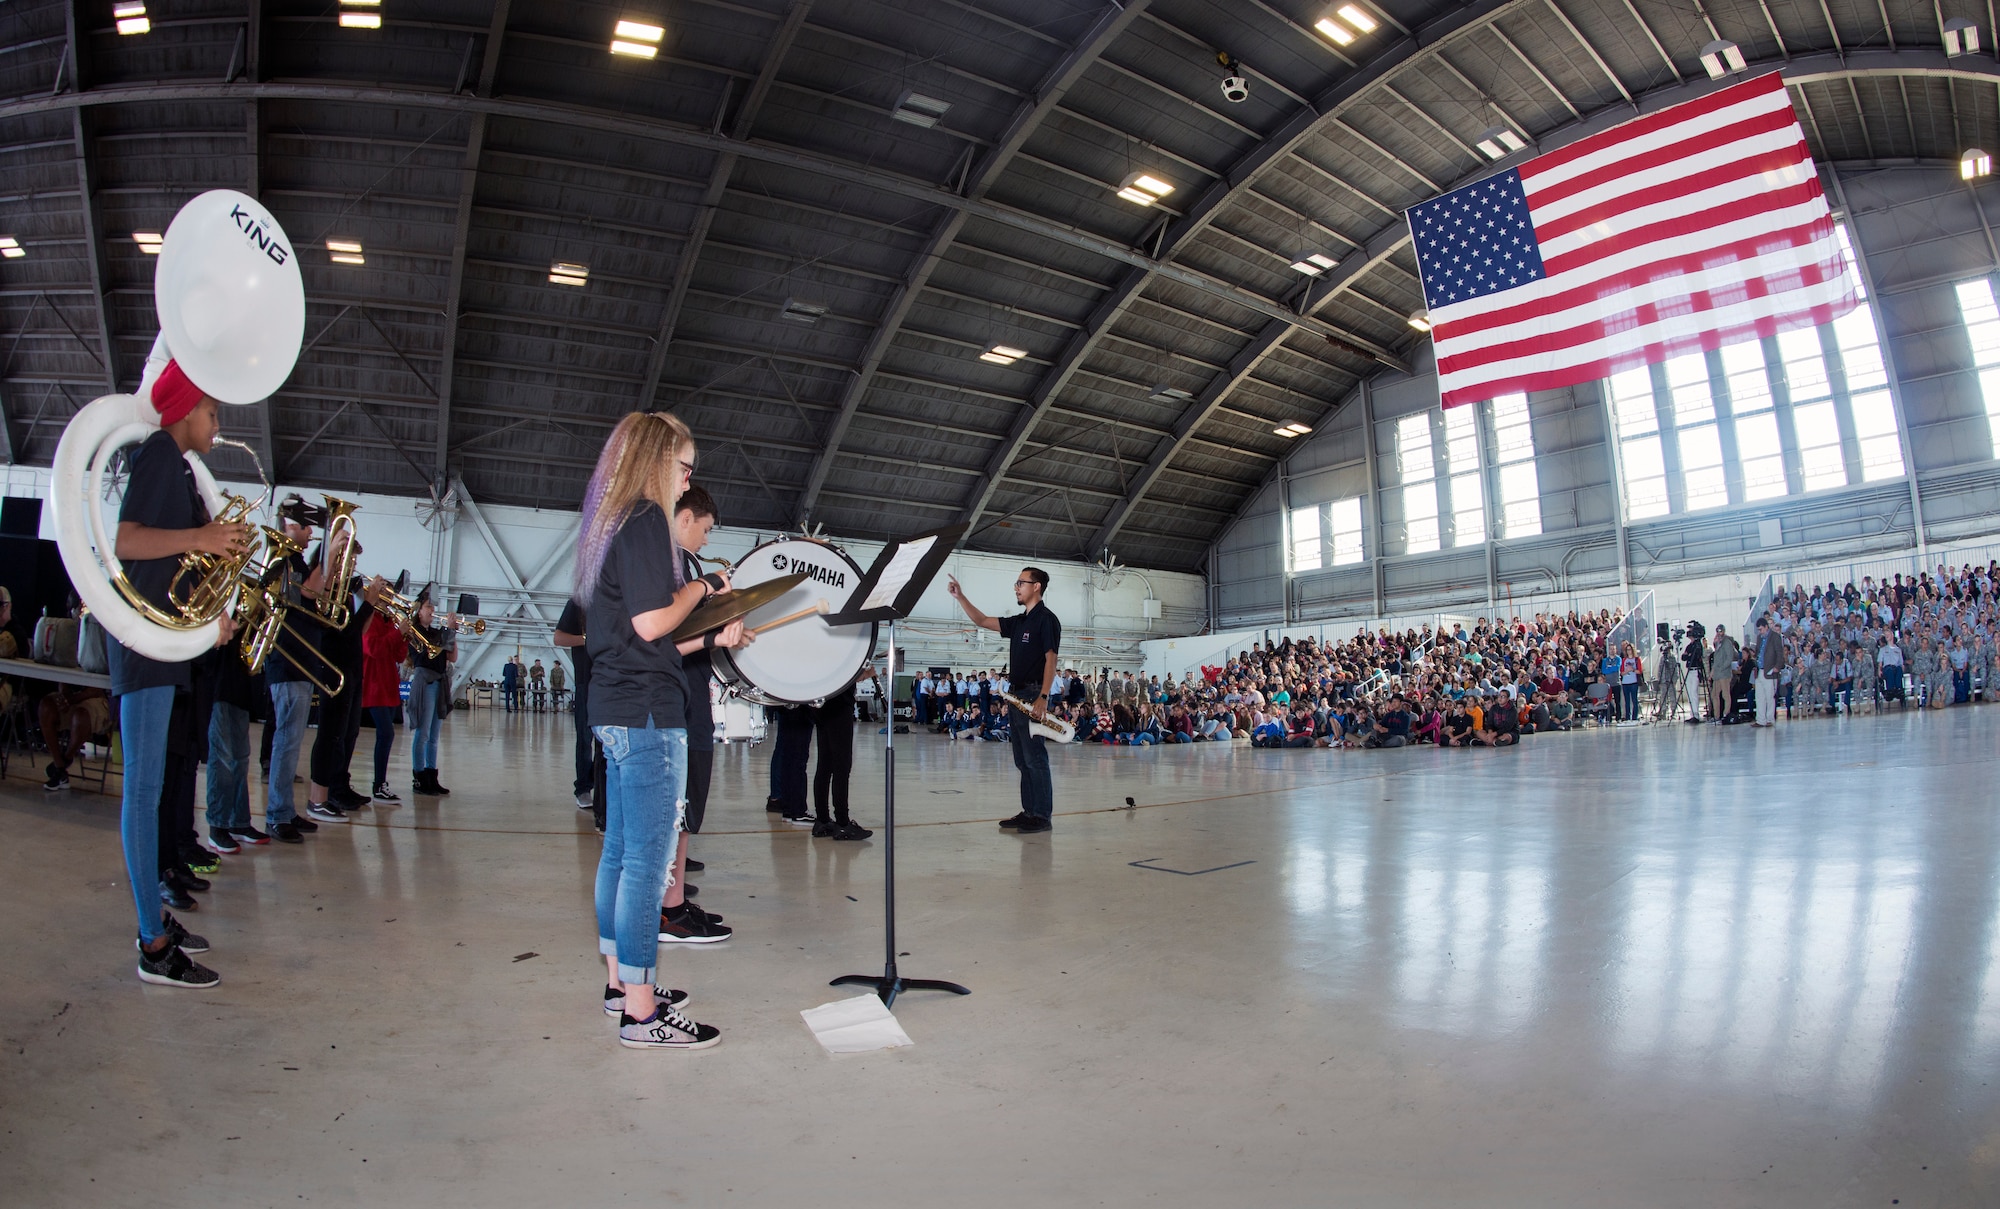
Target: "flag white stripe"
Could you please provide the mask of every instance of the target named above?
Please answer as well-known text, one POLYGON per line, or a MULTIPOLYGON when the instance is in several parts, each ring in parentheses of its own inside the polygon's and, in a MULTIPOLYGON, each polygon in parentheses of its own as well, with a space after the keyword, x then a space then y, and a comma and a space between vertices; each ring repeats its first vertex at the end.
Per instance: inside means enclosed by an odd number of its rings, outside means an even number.
POLYGON ((1531 161, 1522 168, 1524 187, 1533 192, 1682 141, 1694 136, 1723 128, 1770 112, 1792 108, 1788 92, 1780 87, 1706 114, 1694 115, 1683 121, 1672 123, 1650 133, 1612 142, 1597 150, 1564 163, 1537 170, 1531 161))
MULTIPOLYGON (((1524 306, 1531 307, 1553 296, 1593 282, 1615 277, 1659 259, 1663 251, 1659 244, 1650 244, 1625 250, 1569 272, 1485 296, 1431 309, 1433 324, 1441 325, 1524 306)), ((1777 232, 1802 228, 1830 214, 1823 196, 1799 204, 1743 218, 1705 231, 1701 245, 1690 245, 1689 252, 1777 232)), ((1757 274, 1745 270, 1756 259, 1733 262, 1714 271, 1733 274, 1737 281, 1757 274)), ((1809 246, 1815 260, 1822 258, 1838 244, 1829 244, 1824 248, 1809 246)), ((1483 331, 1476 336, 1483 341, 1493 337, 1483 331)), ((1546 328, 1550 320, 1546 316, 1536 321, 1546 328)), ((1796 255, 1802 249, 1783 249, 1796 255)))
POLYGON ((1843 276, 1796 291, 1762 297, 1724 307, 1669 316, 1638 327, 1611 333, 1604 338, 1567 348, 1483 364, 1466 370, 1440 373, 1440 393, 1447 395, 1481 384, 1588 364, 1604 358, 1630 353, 1646 345, 1687 339, 1772 318, 1775 314, 1796 313, 1836 303, 1852 295, 1852 283, 1843 276))
MULTIPOLYGON (((1544 263, 1608 239, 1636 231, 1643 232, 1701 213, 1712 212, 1741 201, 1768 196, 1778 189, 1798 186, 1810 179, 1810 174, 1802 164, 1795 171, 1765 174, 1742 179, 1690 196, 1665 199, 1613 214, 1597 223, 1539 242, 1544 263)), ((1730 240, 1710 237, 1710 233, 1758 219, 1748 215, 1690 234, 1662 234, 1653 245, 1670 245, 1676 252, 1727 244, 1730 240)), ((1817 209, 1825 213, 1823 198, 1817 209)), ((1578 272, 1589 271, 1579 265, 1578 272)))
MULTIPOLYGON (((1685 179, 1690 171, 1685 161, 1674 161, 1616 177, 1570 196, 1538 203, 1535 190, 1526 193, 1530 211, 1537 224, 1553 221, 1593 207, 1615 205, 1620 198, 1685 179)), ((1800 130, 1795 126, 1784 130, 1766 132, 1743 138, 1702 153, 1703 162, 1714 166, 1800 146, 1800 130)), ((1709 190, 1745 183, 1741 177, 1710 186, 1708 190, 1676 200, 1684 209, 1701 205, 1709 190)), ((1747 181, 1754 185, 1761 177, 1750 176, 1747 181)))

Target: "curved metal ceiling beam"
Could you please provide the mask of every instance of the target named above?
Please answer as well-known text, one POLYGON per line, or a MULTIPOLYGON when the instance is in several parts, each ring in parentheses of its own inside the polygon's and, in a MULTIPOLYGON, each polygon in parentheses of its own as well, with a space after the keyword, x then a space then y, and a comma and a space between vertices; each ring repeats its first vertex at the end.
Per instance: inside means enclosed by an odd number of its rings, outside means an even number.
MULTIPOLYGON (((732 150, 718 155, 676 268, 637 404, 644 411, 652 408, 677 323, 691 285, 694 270, 739 158, 732 150)), ((776 81, 776 75, 810 12, 813 0, 794 0, 774 34, 758 74, 730 123, 729 136, 734 141, 748 140, 757 114, 776 81)))
MULTIPOLYGON (((1104 551, 1169 465, 1227 396, 1290 330, 1282 325, 1271 323, 1203 394, 1185 408, 1170 437, 1161 439, 1143 471, 1134 480, 1127 495, 1114 506, 1092 540, 1091 553, 1104 551), (1237 364, 1247 358, 1251 360, 1239 373, 1237 364)), ((1804 56, 1786 62, 1752 65, 1739 75, 1746 78, 1772 68, 1780 69, 1788 86, 1871 75, 1923 75, 2000 81, 2000 63, 1990 60, 1964 65, 1946 58, 1940 48, 1804 56)), ((1740 82, 1740 77, 1715 80, 1684 80, 1635 97, 1631 104, 1617 103, 1538 137, 1534 154, 1543 154, 1643 115, 1676 105, 1740 82)), ((1352 256, 1313 284, 1302 310, 1310 314, 1409 242, 1408 224, 1394 221, 1375 233, 1361 255, 1352 256)), ((1482 165, 1447 187, 1447 191, 1495 171, 1494 165, 1482 165)))
MULTIPOLYGON (((1157 264, 1164 267, 1228 205, 1247 195, 1260 173, 1326 126, 1338 122, 1342 113, 1366 92, 1427 51, 1514 8, 1540 0, 1482 0, 1457 7, 1446 16, 1395 41, 1292 114, 1279 128, 1239 159, 1195 201, 1181 217, 1167 226, 1160 244, 1157 264)), ((1143 265, 1136 267, 1101 301, 1083 330, 1077 333, 1031 392, 1029 410, 1018 418, 1007 440, 994 452, 960 519, 975 526, 1005 476, 1007 468, 1080 364, 1160 270, 1143 265)), ((1185 442, 1201 419, 1275 348, 1289 324, 1269 324, 1184 412, 1171 437, 1159 448, 1171 451, 1185 442), (1248 368, 1237 374, 1236 365, 1247 358, 1248 368), (1276 339, 1271 336, 1273 327, 1281 328, 1276 339)), ((1109 539, 1163 467, 1150 464, 1143 486, 1112 512, 1112 519, 1099 531, 1097 547, 1109 539)), ((1402 359, 1345 334, 1321 330, 1320 334, 1400 369, 1408 370, 1402 359)), ((1355 275, 1351 269, 1342 279, 1350 282, 1355 275)))
MULTIPOLYGON (((949 211, 935 229, 893 295, 853 377, 826 436, 826 446, 811 468, 797 510, 797 524, 806 528, 847 431, 886 354, 912 306, 968 218, 965 209, 949 211)), ((1110 5, 1071 50, 1051 69, 1040 88, 1017 108, 1006 129, 968 179, 965 195, 968 200, 982 200, 996 179, 1034 131, 1096 59, 1150 4, 1152 0, 1128 0, 1110 5)))

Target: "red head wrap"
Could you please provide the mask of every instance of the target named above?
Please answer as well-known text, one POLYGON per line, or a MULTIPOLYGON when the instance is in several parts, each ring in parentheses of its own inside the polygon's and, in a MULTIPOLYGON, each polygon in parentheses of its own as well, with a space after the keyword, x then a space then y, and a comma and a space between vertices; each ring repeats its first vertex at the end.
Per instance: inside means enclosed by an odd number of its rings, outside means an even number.
POLYGON ((170 362, 151 388, 151 401, 160 415, 162 427, 172 425, 192 412, 205 396, 203 391, 190 380, 175 360, 170 362))

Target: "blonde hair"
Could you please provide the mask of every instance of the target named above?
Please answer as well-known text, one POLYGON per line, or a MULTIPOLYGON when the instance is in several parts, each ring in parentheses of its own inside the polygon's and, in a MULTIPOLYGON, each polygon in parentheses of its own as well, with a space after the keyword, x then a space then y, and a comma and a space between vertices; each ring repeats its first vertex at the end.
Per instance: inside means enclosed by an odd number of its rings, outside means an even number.
MULTIPOLYGON (((680 494, 680 465, 694 441, 686 425, 666 412, 632 412, 619 421, 608 439, 589 483, 583 503, 573 596, 582 606, 590 605, 611 541, 637 505, 645 500, 654 503, 671 519, 680 494)), ((680 554, 676 545, 671 551, 676 585, 681 582, 680 554)))

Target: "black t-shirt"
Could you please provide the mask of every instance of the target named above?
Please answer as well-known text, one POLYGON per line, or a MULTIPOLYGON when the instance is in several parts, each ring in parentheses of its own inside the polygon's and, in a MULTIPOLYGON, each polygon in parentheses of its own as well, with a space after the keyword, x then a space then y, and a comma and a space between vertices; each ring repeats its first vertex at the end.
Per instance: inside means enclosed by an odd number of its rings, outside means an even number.
MULTIPOLYGON (((586 701, 592 674, 592 663, 587 644, 564 648, 569 654, 575 673, 574 689, 580 707, 586 701)), ((584 609, 572 598, 566 602, 555 629, 560 633, 582 637, 586 634, 584 609)))
POLYGON ((1010 693, 1024 700, 1030 699, 1030 690, 1040 691, 1044 686, 1043 679, 1047 655, 1059 649, 1062 625, 1045 603, 1039 603, 1024 613, 1002 618, 998 621, 1000 632, 1008 642, 1010 693))
MULTIPOLYGON (((129 454, 130 473, 119 515, 119 523, 132 522, 154 529, 179 530, 199 528, 209 523, 209 514, 199 494, 194 475, 171 434, 160 429, 129 454)), ((169 686, 187 690, 192 682, 186 663, 161 663, 134 652, 107 634, 107 653, 113 697, 141 689, 169 686)), ((181 556, 125 561, 125 575, 146 599, 163 608, 168 607, 168 588, 180 566, 181 556)))
MULTIPOLYGON (((310 601, 300 596, 300 608, 289 611, 285 628, 280 630, 275 649, 266 660, 264 672, 267 683, 303 682, 307 679, 292 659, 299 660, 324 679, 331 679, 323 674, 326 666, 318 654, 321 627, 310 601), (284 658, 288 652, 294 659, 284 658)), ((312 570, 304 555, 295 553, 288 560, 296 582, 302 584, 312 570)))
MULTIPOLYGON (((687 693, 685 710, 690 750, 711 750, 713 746, 713 716, 710 699, 711 655, 705 649, 682 655, 684 679, 687 693)), ((683 549, 682 554, 683 578, 688 581, 700 578, 703 573, 698 558, 683 549)))
POLYGON ((668 518, 657 505, 644 500, 633 509, 611 541, 587 613, 587 647, 593 666, 588 712, 591 726, 618 726, 678 729, 686 726, 686 689, 681 660, 670 634, 649 642, 640 638, 633 627, 633 617, 672 605, 676 584, 673 542, 668 518))

